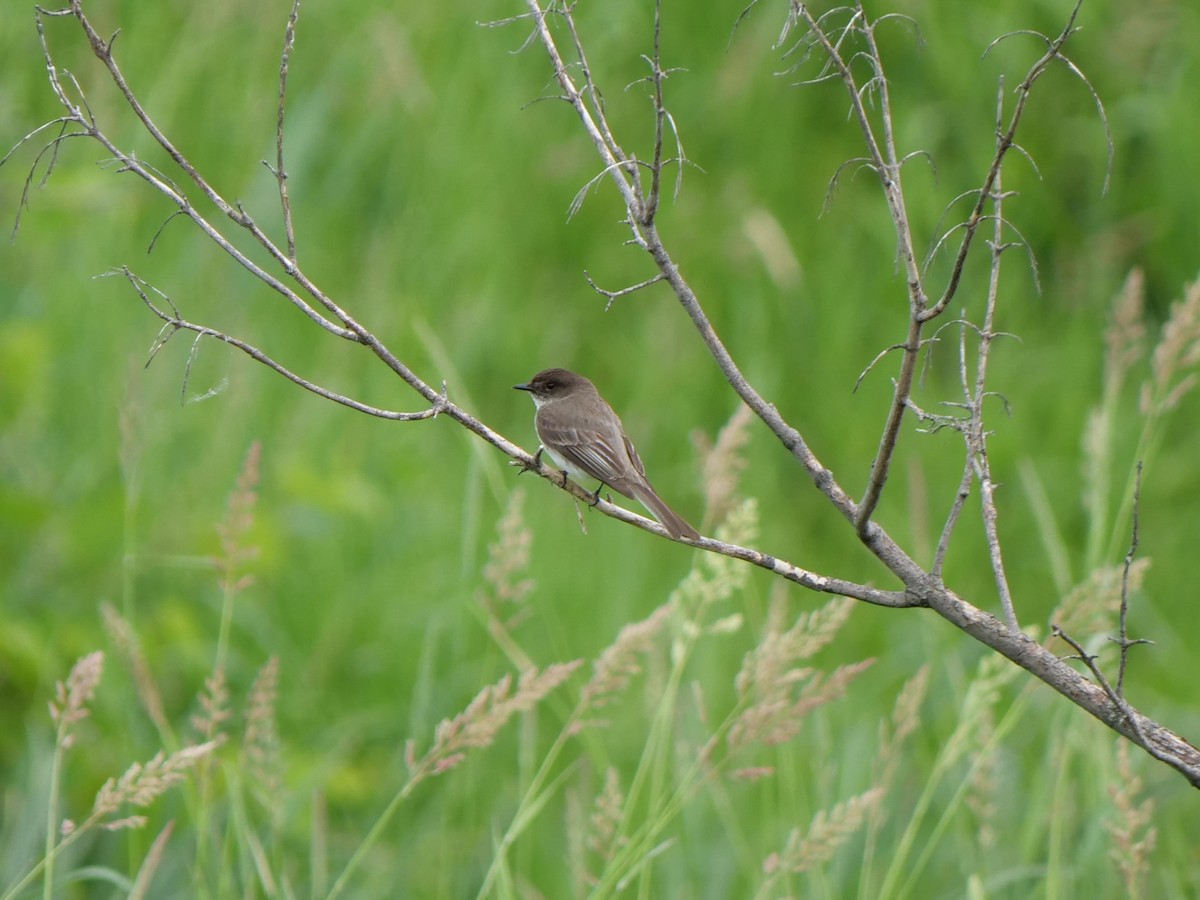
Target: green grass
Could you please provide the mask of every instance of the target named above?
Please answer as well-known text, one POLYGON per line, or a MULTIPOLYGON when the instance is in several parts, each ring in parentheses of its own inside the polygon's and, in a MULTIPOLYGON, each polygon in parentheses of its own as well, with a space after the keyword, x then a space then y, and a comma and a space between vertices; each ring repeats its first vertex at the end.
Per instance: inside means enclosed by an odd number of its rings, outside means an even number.
MULTIPOLYGON (((421 403, 357 348, 320 333, 177 220, 145 251, 170 209, 79 141, 70 144, 0 259, 0 897, 32 873, 24 896, 37 896, 49 867, 57 897, 136 895, 140 871, 147 896, 327 896, 344 873, 346 897, 574 896, 707 897, 755 896, 1068 898, 1124 896, 1105 822, 1129 822, 1107 790, 1121 781, 1113 734, 927 613, 856 607, 831 642, 791 664, 825 673, 871 658, 876 662, 801 719, 791 740, 732 749, 726 738, 751 701, 734 686, 747 655, 828 600, 590 515, 583 535, 568 497, 526 476, 445 419, 405 424, 374 421, 301 392, 224 346, 202 343, 183 391, 190 343, 177 337, 144 369, 158 327, 122 280, 91 277, 127 264, 197 319, 247 338, 312 379, 381 406, 417 410, 421 403), (437 728, 527 661, 538 668, 583 659, 573 675, 442 774, 415 779, 404 758, 438 750, 437 728), (147 808, 144 829, 83 828, 46 864, 64 817, 86 825, 100 786, 164 750, 169 757, 220 732, 226 741, 147 808), (672 600, 626 688, 600 710, 586 705, 592 666, 623 630, 672 600), (103 650, 104 673, 68 750, 45 709, 76 660, 103 650), (496 615, 521 617, 502 632, 481 600, 498 591, 488 545, 527 533, 531 591, 496 615), (255 497, 252 518, 231 544, 217 535, 231 496, 255 497), (142 679, 112 628, 122 620, 145 658, 142 679), (769 857, 794 862, 815 859, 807 872, 763 871, 769 857), (236 488, 252 446, 260 447, 256 483, 236 488), (194 724, 215 692, 228 720, 194 724), (523 512, 497 531, 519 485, 523 512), (238 558, 231 578, 213 562, 238 558)), ((587 372, 621 412, 659 490, 689 519, 700 520, 704 493, 691 432, 717 433, 736 404, 677 306, 659 285, 604 310, 581 272, 614 289, 652 274, 627 239, 615 193, 602 186, 568 222, 570 200, 598 169, 595 155, 565 104, 529 102, 551 90, 548 64, 535 46, 517 54, 527 27, 477 28, 520 7, 468 7, 305 3, 289 82, 289 169, 301 264, 418 372, 507 436, 533 449, 532 407, 509 387, 551 364, 587 372)), ((1104 134, 1087 91, 1063 70, 1038 86, 1021 139, 1040 171, 1013 157, 1006 210, 1039 259, 1040 295, 1012 253, 998 327, 1021 338, 994 347, 992 381, 1013 412, 993 411, 992 462, 1017 614, 1044 635, 1065 588, 1124 555, 1129 521, 1119 515, 1139 447, 1147 451, 1140 554, 1153 559, 1130 613, 1133 634, 1157 642, 1134 650, 1128 693, 1138 707, 1186 736, 1200 729, 1190 677, 1197 394, 1156 420, 1147 438, 1136 405, 1144 358, 1113 397, 1107 515, 1089 516, 1082 444, 1089 411, 1104 400, 1104 331, 1111 301, 1133 266, 1145 268, 1149 344, 1196 269, 1197 59, 1200 18, 1187 2, 1163 2, 1151 14, 1087 1, 1072 50, 1107 106, 1117 155, 1106 196, 1104 134)), ((902 333, 906 303, 885 208, 867 172, 843 179, 823 213, 829 176, 860 148, 838 86, 793 87, 773 43, 783 10, 761 6, 731 35, 741 4, 693 12, 665 4, 663 48, 669 103, 692 161, 680 198, 662 211, 662 233, 742 367, 854 494, 862 490, 890 392, 890 362, 851 392, 859 372, 902 333), (773 218, 799 267, 772 270, 750 236, 773 218)), ((280 235, 272 177, 276 76, 287 5, 100 3, 88 5, 151 114, 220 189, 280 235)), ((992 152, 996 77, 1013 87, 1041 45, 1021 37, 980 55, 1005 30, 1062 27, 1066 3, 966 4, 897 2, 920 23, 921 48, 900 25, 883 34, 903 150, 928 149, 937 166, 906 169, 915 232, 925 245, 950 197, 978 184, 992 152)), ((729 527, 758 530, 753 544, 814 571, 893 586, 764 429, 751 424, 740 491, 757 505, 729 527)), ((878 517, 902 544, 929 559, 962 467, 952 434, 920 435, 909 425, 878 517)), ((652 15, 646 3, 581 10, 583 31, 617 131, 642 156, 649 150, 649 107, 638 88, 652 15)), ((1195 797, 1178 776, 1134 754, 1159 837, 1143 879, 1146 897, 1196 896, 1195 797)), ((0 135, 7 146, 56 113, 28 8, 0 9, 0 135)), ((113 135, 164 168, 67 20, 49 21, 48 37, 113 135)), ((969 504, 946 578, 963 596, 995 612, 975 506, 969 504)), ((955 395, 955 341, 937 349, 918 401, 929 408, 955 395)), ((21 149, 0 171, 0 210, 14 217, 34 149, 21 149)), ((976 261, 960 299, 975 313, 987 273, 976 261)))

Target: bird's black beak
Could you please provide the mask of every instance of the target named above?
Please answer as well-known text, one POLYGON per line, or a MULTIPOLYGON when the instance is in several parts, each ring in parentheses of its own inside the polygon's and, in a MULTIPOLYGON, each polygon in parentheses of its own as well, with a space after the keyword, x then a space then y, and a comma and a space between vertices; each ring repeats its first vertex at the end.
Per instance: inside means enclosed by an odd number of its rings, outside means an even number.
POLYGON ((527 391, 532 391, 532 386, 528 383, 524 383, 522 384, 514 385, 512 389, 527 391))

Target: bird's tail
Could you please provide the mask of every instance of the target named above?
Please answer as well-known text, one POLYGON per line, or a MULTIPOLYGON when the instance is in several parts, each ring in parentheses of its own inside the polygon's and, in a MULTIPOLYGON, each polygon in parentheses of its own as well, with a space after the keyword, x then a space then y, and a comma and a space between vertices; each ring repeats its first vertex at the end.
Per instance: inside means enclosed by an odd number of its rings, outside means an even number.
POLYGON ((699 533, 684 519, 672 510, 654 491, 647 483, 631 485, 633 496, 644 505, 673 538, 680 539, 696 540, 700 537, 699 533))

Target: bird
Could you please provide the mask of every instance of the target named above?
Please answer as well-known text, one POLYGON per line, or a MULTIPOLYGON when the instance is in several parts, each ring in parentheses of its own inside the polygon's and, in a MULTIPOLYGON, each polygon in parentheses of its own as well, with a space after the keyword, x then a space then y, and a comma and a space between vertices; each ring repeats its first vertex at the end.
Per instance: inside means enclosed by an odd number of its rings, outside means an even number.
POLYGON ((529 382, 512 386, 517 390, 528 391, 535 405, 535 428, 541 445, 537 456, 544 450, 565 473, 599 480, 593 502, 598 501, 600 489, 605 486, 641 503, 674 539, 697 540, 700 533, 662 500, 647 479, 643 463, 615 411, 600 395, 592 382, 584 376, 562 368, 550 368, 536 374, 529 382))

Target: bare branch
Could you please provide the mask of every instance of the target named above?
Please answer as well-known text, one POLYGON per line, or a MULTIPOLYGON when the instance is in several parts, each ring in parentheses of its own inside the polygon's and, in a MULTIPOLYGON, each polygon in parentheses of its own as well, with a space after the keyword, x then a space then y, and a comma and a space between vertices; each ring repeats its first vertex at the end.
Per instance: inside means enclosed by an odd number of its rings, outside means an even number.
POLYGON ((896 149, 889 88, 874 33, 875 25, 869 22, 861 5, 857 5, 840 35, 835 40, 824 30, 821 20, 814 18, 806 5, 793 1, 792 10, 807 26, 811 35, 824 50, 833 68, 839 73, 851 101, 851 111, 858 124, 868 151, 868 164, 879 177, 897 238, 898 254, 906 274, 911 315, 909 331, 901 346, 904 351, 880 445, 871 468, 865 493, 856 510, 854 521, 859 537, 866 541, 872 516, 886 482, 907 400, 911 392, 921 340, 921 322, 918 316, 926 304, 921 272, 915 254, 901 179, 902 160, 896 149), (859 85, 850 65, 842 55, 841 44, 854 29, 868 46, 864 57, 870 65, 872 76, 865 85, 859 85), (877 135, 865 105, 864 96, 868 89, 878 96, 882 135, 877 135))
POLYGON ((1016 34, 1035 34, 1048 45, 1045 54, 1032 65, 1016 90, 1017 99, 1007 127, 998 137, 997 149, 976 200, 975 206, 967 220, 964 235, 952 267, 952 272, 942 295, 934 305, 920 311, 921 321, 927 321, 940 315, 956 294, 960 283, 963 269, 983 214, 984 207, 994 190, 994 186, 1007 153, 1015 144, 1015 135, 1034 85, 1055 59, 1062 59, 1061 50, 1075 30, 1075 22, 1083 0, 1077 0, 1060 35, 1052 40, 1038 33, 1026 31, 1014 32, 996 40, 985 50, 985 54, 999 42, 1016 34))
POLYGON ((878 172, 873 161, 865 157, 856 157, 845 161, 839 165, 830 179, 827 186, 822 212, 828 212, 831 207, 833 198, 842 174, 849 167, 858 164, 851 178, 853 179, 859 171, 866 169, 874 172, 878 172))
POLYGON ((287 243, 287 255, 289 260, 296 263, 296 246, 294 225, 287 186, 287 173, 284 160, 284 128, 287 82, 290 59, 295 40, 295 30, 299 14, 300 0, 294 0, 285 30, 284 45, 281 60, 279 82, 279 97, 277 113, 276 136, 277 155, 275 168, 272 170, 278 182, 282 213, 287 243))
MULTIPOLYGON (((878 352, 872 360, 860 373, 855 382, 852 392, 856 392, 866 377, 874 368, 877 364, 894 351, 906 349, 903 344, 894 344, 878 352)), ((922 340, 922 347, 936 343, 939 338, 935 337, 922 340)))
POLYGON ((1130 582, 1130 574, 1139 543, 1139 518, 1141 481, 1144 461, 1139 460, 1136 467, 1135 482, 1132 504, 1132 517, 1130 546, 1123 563, 1121 587, 1118 637, 1109 639, 1117 643, 1120 649, 1120 657, 1116 692, 1117 696, 1124 698, 1124 684, 1130 647, 1142 644, 1153 644, 1151 640, 1143 639, 1129 640, 1128 635, 1127 622, 1130 582))
POLYGON ((634 293, 660 281, 664 280, 664 276, 660 273, 634 285, 614 291, 607 290, 599 286, 591 277, 589 273, 585 270, 583 274, 589 285, 599 294, 607 298, 608 302, 604 308, 607 312, 616 300, 624 296, 634 293))
MULTIPOLYGON (((548 8, 543 8, 538 0, 527 0, 543 46, 554 68, 555 77, 605 164, 605 173, 611 175, 626 207, 628 220, 635 229, 635 241, 650 254, 659 273, 670 286, 726 378, 735 391, 804 467, 817 486, 846 517, 853 520, 857 506, 811 451, 798 431, 784 420, 774 405, 767 402, 749 383, 718 336, 695 294, 660 239, 655 223, 644 224, 645 199, 639 181, 631 177, 638 167, 622 153, 619 157, 613 148, 617 144, 605 121, 596 115, 572 77, 554 36, 547 23, 548 8)), ((863 539, 897 572, 904 571, 916 576, 920 571, 882 530, 873 524, 863 539)), ((582 50, 580 38, 569 8, 559 12, 566 21, 578 55, 582 50)), ((590 82, 585 57, 580 56, 587 86, 590 82)), ((591 97, 599 96, 593 87, 585 87, 591 97)))
POLYGON ((1065 642, 1074 650, 1076 655, 1068 658, 1076 658, 1083 662, 1096 681, 1102 688, 1112 706, 1118 709, 1128 723, 1135 731, 1140 742, 1143 738, 1138 730, 1138 725, 1125 701, 1114 690, 1096 663, 1097 655, 1088 653, 1080 643, 1061 629, 1058 625, 1052 623, 1051 627, 1052 635, 1061 639, 1065 642))
POLYGON ((150 118, 126 81, 112 53, 112 42, 101 38, 83 12, 81 0, 72 0, 69 10, 54 11, 53 15, 71 15, 78 21, 88 39, 94 53, 105 66, 126 102, 150 135, 215 207, 249 232, 302 288, 311 297, 343 324, 339 325, 326 318, 296 293, 247 257, 198 211, 177 187, 131 154, 121 150, 96 124, 89 111, 70 100, 62 86, 45 35, 42 18, 52 14, 39 7, 35 8, 39 36, 52 88, 67 113, 66 119, 77 123, 83 133, 100 143, 122 166, 122 171, 133 172, 170 200, 226 253, 260 280, 279 293, 321 327, 343 338, 361 342, 362 336, 346 314, 300 273, 295 264, 282 253, 240 207, 228 203, 215 191, 150 118))
MULTIPOLYGON (((96 33, 76 0, 69 9, 53 15, 70 15, 79 22, 92 47, 143 126, 214 205, 255 236, 287 274, 345 327, 334 325, 268 273, 253 264, 192 206, 180 188, 164 175, 115 146, 95 122, 86 107, 71 101, 61 85, 41 24, 42 11, 37 21, 52 88, 68 114, 61 121, 79 126, 78 136, 90 137, 106 148, 124 170, 131 171, 178 206, 178 213, 192 219, 207 236, 254 275, 289 298, 323 328, 364 345, 431 405, 420 412, 402 412, 377 408, 320 386, 289 370, 257 347, 223 331, 184 319, 170 298, 124 267, 111 274, 124 276, 150 311, 164 323, 150 350, 151 361, 176 332, 186 331, 196 335, 185 368, 184 397, 188 375, 201 339, 211 338, 230 345, 299 386, 326 399, 381 418, 408 422, 445 415, 502 451, 523 468, 532 469, 582 500, 593 496, 548 467, 457 406, 449 402, 444 383, 440 392, 421 380, 372 333, 310 283, 293 260, 276 249, 240 205, 226 203, 153 123, 124 79, 112 55, 112 41, 105 42, 96 33)), ((903 592, 887 591, 818 575, 759 551, 704 539, 698 545, 766 568, 788 579, 820 591, 846 594, 868 602, 889 606, 914 606, 923 602, 903 592)), ((624 157, 605 122, 599 92, 588 78, 586 90, 593 106, 589 109, 560 66, 559 81, 609 153, 609 171, 635 201, 629 208, 636 235, 645 208, 637 169, 644 164, 624 157)), ((594 505, 607 515, 659 534, 666 534, 658 524, 600 500, 594 505)), ((576 42, 579 38, 568 10, 562 11, 576 42)), ((669 281, 672 274, 681 283, 674 266, 660 277, 669 281)), ((545 29, 545 15, 539 10, 534 19, 545 29)), ((656 234, 652 233, 653 245, 662 250, 656 234)), ((82 96, 82 89, 71 79, 71 84, 82 96)))
POLYGON ((900 243, 900 254, 909 278, 909 298, 912 319, 892 402, 864 496, 859 505, 856 524, 861 533, 874 512, 885 484, 899 434, 900 425, 911 389, 922 325, 942 314, 957 292, 966 260, 981 222, 985 205, 994 195, 1001 167, 1009 149, 1015 146, 1015 134, 1033 85, 1054 59, 1062 59, 1061 49, 1073 32, 1080 4, 1079 0, 1056 40, 1045 39, 1047 51, 1030 69, 1018 89, 1018 99, 1007 129, 999 135, 996 152, 970 215, 963 226, 963 234, 947 286, 936 303, 929 305, 912 249, 895 149, 887 87, 874 38, 874 28, 863 22, 862 33, 875 68, 873 83, 877 82, 880 98, 883 135, 882 145, 887 154, 886 166, 851 71, 802 4, 799 12, 829 54, 845 83, 871 155, 876 158, 885 194, 900 243))
POLYGON ((929 598, 931 607, 942 616, 1031 673, 1113 730, 1130 739, 1152 756, 1179 772, 1195 787, 1200 788, 1200 750, 1178 735, 1139 713, 1119 698, 1114 702, 1115 693, 1082 677, 1053 654, 1022 633, 1011 630, 1002 622, 963 602, 949 591, 929 598))
POLYGON ((938 541, 931 570, 931 574, 940 580, 943 574, 945 559, 948 552, 950 541, 966 501, 970 495, 970 488, 974 475, 972 460, 968 457, 952 504, 938 541))
POLYGON ((33 187, 38 166, 48 153, 49 157, 45 171, 37 184, 38 188, 45 185, 57 162, 59 148, 64 141, 70 138, 87 136, 84 132, 69 132, 66 128, 76 120, 70 117, 60 117, 39 126, 19 140, 0 160, 0 168, 22 147, 46 130, 60 125, 59 134, 42 147, 37 154, 26 175, 10 235, 10 243, 15 241, 23 212, 28 207, 30 193, 33 187))
MULTIPOLYGON (((569 4, 527 0, 535 35, 549 56, 563 99, 571 105, 601 158, 601 175, 609 176, 620 194, 634 242, 651 256, 656 275, 619 292, 594 288, 611 300, 659 281, 668 283, 730 385, 807 472, 830 503, 854 526, 862 542, 900 582, 901 590, 889 590, 823 576, 756 550, 702 537, 686 544, 749 562, 814 591, 839 594, 887 607, 928 607, 959 629, 1014 662, 1200 786, 1200 750, 1140 714, 1121 698, 1122 678, 1116 691, 1093 670, 1095 659, 1082 656, 1097 685, 1018 630, 999 552, 992 478, 988 463, 982 406, 993 393, 984 387, 988 347, 1000 334, 994 327, 997 272, 1003 251, 1019 242, 1005 242, 1000 171, 1034 82, 1056 58, 1078 73, 1060 52, 1073 29, 1077 6, 1063 32, 1024 78, 1007 129, 998 130, 996 153, 966 221, 950 231, 962 236, 945 292, 930 305, 913 247, 900 178, 901 166, 914 155, 896 152, 889 84, 875 40, 875 27, 890 15, 871 23, 861 6, 839 8, 814 19, 803 4, 793 2, 780 41, 802 22, 808 33, 783 55, 790 63, 819 47, 825 55, 820 75, 841 78, 868 149, 861 162, 879 176, 896 234, 909 303, 909 332, 895 348, 903 351, 887 420, 862 502, 856 504, 812 452, 801 435, 746 380, 662 240, 657 226, 663 165, 686 162, 674 119, 664 106, 663 83, 667 75, 660 58, 661 9, 657 8, 649 81, 654 90, 654 153, 648 164, 623 151, 611 129, 569 4), (968 442, 967 464, 930 572, 924 571, 873 519, 897 442, 901 418, 908 409, 935 428, 955 427, 968 442), (964 399, 953 416, 924 414, 911 399, 917 361, 925 343, 923 325, 944 312, 958 288, 965 259, 980 225, 986 218, 993 222, 992 257, 993 277, 981 325, 960 322, 960 363, 964 399), (1007 623, 964 601, 942 583, 941 572, 949 541, 973 479, 980 481, 992 563, 1007 623), (968 377, 966 335, 972 329, 979 339, 975 378, 968 377), (667 126, 675 133, 679 157, 666 160, 663 150, 667 126), (565 61, 554 33, 569 35, 571 62, 565 61)), ((283 133, 287 74, 298 7, 294 5, 285 37, 276 128, 276 168, 288 247, 280 250, 238 203, 228 203, 171 143, 144 111, 113 57, 113 39, 102 40, 83 13, 81 0, 72 0, 69 9, 37 12, 37 22, 50 85, 66 114, 27 136, 26 141, 57 125, 61 130, 39 153, 26 185, 32 184, 39 164, 52 171, 58 149, 68 137, 90 137, 106 148, 122 171, 130 171, 171 202, 179 215, 187 215, 213 243, 328 332, 364 346, 427 402, 430 408, 410 413, 379 409, 321 387, 288 370, 257 347, 216 329, 184 319, 170 299, 125 268, 119 270, 162 326, 151 349, 151 360, 179 330, 194 334, 191 358, 204 337, 227 343, 306 390, 368 414, 404 421, 446 416, 508 455, 516 466, 536 472, 580 500, 591 502, 594 496, 448 400, 445 383, 440 391, 419 377, 372 333, 308 279, 297 264, 284 164, 283 133), (44 34, 43 18, 74 17, 140 124, 188 177, 183 181, 260 244, 290 283, 253 264, 218 228, 195 209, 179 184, 114 145, 97 123, 78 83, 55 65, 44 34)), ((656 534, 666 535, 659 524, 597 498, 593 505, 604 514, 656 534)), ((1123 652, 1131 645, 1122 619, 1123 652)))
POLYGON ((209 337, 233 347, 295 384, 325 399, 378 418, 400 421, 413 421, 434 418, 448 408, 444 386, 442 396, 428 409, 418 412, 401 412, 383 409, 366 404, 318 385, 289 370, 255 346, 221 331, 183 319, 169 296, 134 273, 127 267, 121 267, 100 277, 122 276, 129 282, 148 309, 165 323, 151 349, 146 365, 150 363, 173 335, 179 331, 188 331, 197 335, 190 352, 185 372, 182 401, 186 396, 187 378, 196 354, 200 338, 209 337), (169 312, 157 305, 149 296, 152 292, 170 307, 169 312))
MULTIPOLYGON (((992 200, 995 213, 993 220, 994 233, 988 287, 983 322, 979 330, 979 342, 973 395, 967 394, 972 417, 967 452, 972 459, 976 477, 979 481, 985 538, 1002 609, 1009 627, 1016 631, 1019 627, 1005 570, 997 527, 998 512, 995 500, 995 484, 992 478, 987 449, 987 432, 983 420, 984 404, 987 394, 985 387, 990 348, 996 336, 994 329, 995 309, 999 290, 1001 262, 1004 247, 1001 242, 1003 230, 1001 175, 997 172, 992 200)), ((1000 94, 997 101, 997 118, 1003 113, 1003 83, 1001 79, 1000 94)), ((965 372, 966 357, 964 340, 961 356, 965 372)))

